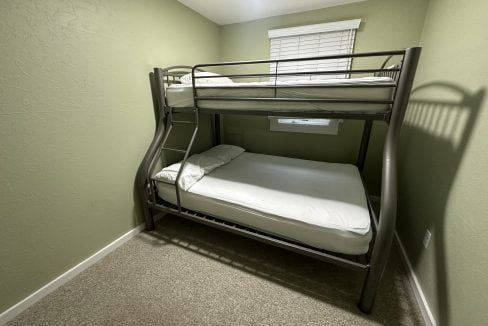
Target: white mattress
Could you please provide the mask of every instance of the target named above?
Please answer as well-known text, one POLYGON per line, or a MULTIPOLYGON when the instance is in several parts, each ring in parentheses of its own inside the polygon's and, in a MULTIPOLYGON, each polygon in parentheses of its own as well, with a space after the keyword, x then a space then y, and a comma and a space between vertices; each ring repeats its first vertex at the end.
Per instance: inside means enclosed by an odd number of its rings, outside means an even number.
MULTIPOLYGON (((362 77, 364 78, 314 80, 282 81, 276 83, 281 86, 290 86, 290 88, 277 88, 276 97, 301 98, 320 98, 325 99, 329 98, 352 99, 391 100, 394 88, 382 86, 395 84, 390 77, 362 77), (362 88, 348 87, 336 88, 314 87, 321 85, 348 85, 352 86, 363 85, 374 85, 379 86, 362 88), (311 86, 309 87, 294 87, 292 86, 311 86)), ((389 105, 379 104, 321 103, 301 102, 303 103, 248 101, 223 101, 199 100, 199 108, 206 108, 233 110, 246 109, 261 110, 280 109, 288 111, 322 111, 326 110, 335 111, 380 112, 389 109, 389 105)), ((199 96, 260 97, 274 98, 274 89, 259 87, 274 85, 274 82, 250 82, 248 83, 218 84, 201 84, 202 88, 197 90, 199 96), (245 86, 251 88, 236 88, 240 86, 245 86)), ((188 108, 193 107, 193 92, 191 84, 172 84, 166 91, 167 102, 170 107, 188 108)))
MULTIPOLYGON (((320 162, 249 153, 244 153, 235 159, 205 176, 186 192, 181 191, 181 203, 185 208, 210 214, 244 225, 319 248, 346 254, 363 254, 367 252, 371 238, 370 218, 362 182, 357 168, 352 165, 320 162)), ((176 198, 174 185, 158 183, 158 194, 165 200, 175 204, 176 198)))

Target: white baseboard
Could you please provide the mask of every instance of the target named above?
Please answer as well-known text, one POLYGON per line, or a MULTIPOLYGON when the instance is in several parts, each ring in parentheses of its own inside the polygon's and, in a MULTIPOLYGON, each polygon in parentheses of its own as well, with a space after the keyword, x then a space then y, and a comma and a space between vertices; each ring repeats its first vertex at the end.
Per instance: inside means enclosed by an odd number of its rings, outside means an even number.
POLYGON ((0 314, 0 325, 3 325, 14 318, 23 311, 28 308, 41 299, 58 288, 101 259, 132 238, 144 229, 144 224, 141 224, 118 238, 83 261, 56 278, 16 304, 0 314))
POLYGON ((431 326, 436 326, 437 324, 418 280, 412 267, 410 260, 409 260, 404 246, 399 237, 397 232, 395 232, 395 238, 398 244, 403 263, 406 266, 410 283, 417 301, 420 307, 421 312, 426 325, 431 326))

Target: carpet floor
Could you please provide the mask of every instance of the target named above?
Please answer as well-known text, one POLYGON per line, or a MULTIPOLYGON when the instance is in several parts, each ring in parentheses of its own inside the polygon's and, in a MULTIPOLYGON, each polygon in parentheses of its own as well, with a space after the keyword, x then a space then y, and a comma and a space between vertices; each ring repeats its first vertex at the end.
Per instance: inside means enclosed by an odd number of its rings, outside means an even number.
POLYGON ((423 321, 409 284, 406 272, 401 264, 394 248, 378 294, 372 315, 362 314, 356 307, 362 279, 361 274, 261 243, 172 216, 166 216, 157 223, 157 228, 154 232, 140 234, 19 315, 7 325, 11 326, 18 325, 424 325, 423 321))

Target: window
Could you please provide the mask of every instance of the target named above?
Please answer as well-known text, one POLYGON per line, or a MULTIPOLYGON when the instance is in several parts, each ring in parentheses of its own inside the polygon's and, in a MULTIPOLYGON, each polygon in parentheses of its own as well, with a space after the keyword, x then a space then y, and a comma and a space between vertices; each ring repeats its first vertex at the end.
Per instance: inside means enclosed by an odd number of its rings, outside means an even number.
POLYGON ((338 135, 338 130, 339 124, 343 120, 331 119, 318 119, 302 118, 280 117, 269 117, 270 121, 270 130, 273 131, 296 132, 301 133, 310 133, 319 134, 338 135))
MULTIPOLYGON (((268 31, 268 35, 270 40, 270 59, 302 58, 318 56, 323 56, 335 54, 348 54, 353 52, 355 37, 355 33, 360 23, 360 19, 353 20, 295 27, 272 30, 268 31)), ((270 73, 280 73, 310 71, 318 71, 345 70, 350 68, 351 62, 350 58, 341 59, 316 61, 312 60, 299 62, 279 63, 277 69, 276 64, 270 64, 270 73)), ((343 74, 341 75, 317 75, 309 77, 313 79, 344 78, 348 76, 343 74)), ((296 76, 283 76, 278 80, 285 80, 296 79, 296 76)))
MULTIPOLYGON (((301 58, 339 54, 348 54, 353 52, 356 30, 360 24, 360 19, 352 20, 320 24, 278 29, 268 31, 270 42, 270 59, 301 58)), ((330 134, 337 134, 340 120, 291 118, 281 117, 270 117, 270 130, 330 134)), ((348 70, 351 66, 351 58, 324 61, 310 60, 306 61, 275 64, 270 64, 270 73, 283 73, 292 72, 315 71, 348 70)), ((308 79, 349 78, 345 73, 338 75, 309 75, 308 79)), ((282 76, 277 80, 296 80, 297 76, 282 76)))

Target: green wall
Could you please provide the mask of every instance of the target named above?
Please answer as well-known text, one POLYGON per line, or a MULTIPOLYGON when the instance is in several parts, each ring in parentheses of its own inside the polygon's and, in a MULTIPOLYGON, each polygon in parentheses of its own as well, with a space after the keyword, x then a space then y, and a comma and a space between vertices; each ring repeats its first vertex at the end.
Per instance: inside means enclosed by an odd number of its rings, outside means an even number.
POLYGON ((428 301, 440 325, 488 325, 488 187, 487 183, 488 167, 488 104, 486 96, 488 85, 488 39, 486 35, 488 2, 484 0, 430 0, 425 25, 420 44, 424 48, 408 113, 402 135, 399 188, 400 194, 398 230, 428 301), (430 229, 433 235, 430 246, 425 250, 421 243, 426 229, 430 229))
MULTIPOLYGON (((148 76, 153 67, 221 60, 259 59, 268 57, 267 29, 357 18, 363 19, 357 35, 356 51, 387 50, 421 44, 424 48, 410 107, 407 115, 400 148, 399 189, 400 193, 398 230, 429 303, 440 325, 488 325, 488 282, 487 225, 486 176, 488 172, 488 125, 486 91, 488 84, 488 39, 484 34, 488 4, 482 0, 413 0, 371 0, 349 5, 219 27, 172 0, 124 0, 71 2, 3 0, 0 4, 0 199, 0 313, 124 233, 140 222, 134 203, 133 184, 137 167, 152 137, 154 122, 148 76), (422 248, 422 239, 427 228, 434 234, 429 249, 422 248)), ((242 145, 252 151, 322 160, 353 161, 359 141, 360 123, 345 122, 338 137, 269 132, 267 119, 252 117, 225 117, 225 141, 242 145)), ((383 128, 377 124, 368 159, 366 178, 370 187, 378 192, 383 128)))
MULTIPOLYGON (((362 22, 357 33, 355 51, 360 52, 398 49, 418 45, 428 0, 370 0, 362 2, 300 13, 269 18, 243 23, 224 26, 221 29, 221 59, 225 61, 240 60, 265 59, 269 57, 269 44, 267 31, 271 29, 327 22, 361 18, 362 22)), ((250 151, 310 159, 344 162, 354 162, 360 141, 362 122, 356 121, 346 121, 340 126, 339 136, 270 132, 268 118, 262 117, 226 116, 224 120, 223 138, 226 142, 243 146, 250 151)), ((365 177, 371 192, 377 194, 380 190, 380 170, 384 129, 383 122, 375 125, 365 171, 365 177)), ((382 61, 377 61, 378 67, 382 61)))
POLYGON ((109 243, 139 223, 135 213, 133 188, 136 171, 154 132, 154 116, 148 76, 154 66, 216 61, 219 55, 219 27, 173 0, 41 1, 1 0, 0 5, 0 283, 0 313, 109 243))

